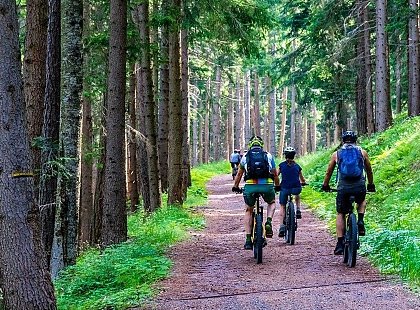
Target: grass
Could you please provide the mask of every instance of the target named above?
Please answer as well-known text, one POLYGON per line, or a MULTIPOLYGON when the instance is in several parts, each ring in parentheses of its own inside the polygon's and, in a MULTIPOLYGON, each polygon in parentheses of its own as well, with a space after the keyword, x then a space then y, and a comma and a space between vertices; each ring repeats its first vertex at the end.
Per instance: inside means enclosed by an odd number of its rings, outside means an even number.
POLYGON ((153 284, 168 276, 172 263, 165 255, 167 249, 172 245, 188 237, 188 229, 202 229, 205 225, 204 218, 195 212, 193 207, 207 204, 207 193, 205 186, 209 179, 223 171, 229 172, 230 167, 227 161, 215 164, 204 165, 192 170, 192 185, 188 190, 188 197, 183 207, 163 206, 150 217, 146 217, 141 210, 129 216, 128 221, 128 241, 120 245, 108 248, 101 252, 97 249, 89 249, 78 258, 76 265, 67 268, 54 283, 57 297, 58 309, 68 310, 99 309, 124 309, 142 304, 146 300, 150 298, 155 292, 153 284))

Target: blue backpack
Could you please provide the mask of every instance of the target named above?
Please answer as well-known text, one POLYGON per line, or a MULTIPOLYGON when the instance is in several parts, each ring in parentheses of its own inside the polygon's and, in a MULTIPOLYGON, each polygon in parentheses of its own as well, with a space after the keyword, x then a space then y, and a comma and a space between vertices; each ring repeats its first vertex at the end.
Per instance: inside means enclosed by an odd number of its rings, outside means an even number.
POLYGON ((360 148, 355 146, 351 144, 345 144, 341 149, 337 151, 338 166, 337 175, 337 179, 339 171, 342 179, 347 180, 357 180, 361 178, 363 174, 364 166, 363 158, 362 153, 360 148))
POLYGON ((246 173, 245 180, 252 179, 256 179, 267 178, 271 177, 268 160, 267 153, 262 149, 258 147, 254 147, 249 150, 246 155, 246 173))

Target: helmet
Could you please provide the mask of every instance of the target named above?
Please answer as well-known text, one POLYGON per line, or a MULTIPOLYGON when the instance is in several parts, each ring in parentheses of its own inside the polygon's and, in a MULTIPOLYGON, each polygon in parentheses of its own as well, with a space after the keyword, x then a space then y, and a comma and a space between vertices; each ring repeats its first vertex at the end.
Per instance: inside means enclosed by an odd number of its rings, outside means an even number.
POLYGON ((263 148, 264 144, 264 143, 261 137, 254 135, 256 136, 251 137, 248 143, 248 148, 250 148, 254 146, 258 146, 262 148, 263 148))
POLYGON ((283 152, 283 153, 287 159, 288 158, 293 159, 296 153, 296 150, 292 147, 286 147, 283 152))
POLYGON ((357 134, 355 132, 351 131, 345 131, 342 135, 342 141, 346 143, 355 143, 357 139, 357 134))

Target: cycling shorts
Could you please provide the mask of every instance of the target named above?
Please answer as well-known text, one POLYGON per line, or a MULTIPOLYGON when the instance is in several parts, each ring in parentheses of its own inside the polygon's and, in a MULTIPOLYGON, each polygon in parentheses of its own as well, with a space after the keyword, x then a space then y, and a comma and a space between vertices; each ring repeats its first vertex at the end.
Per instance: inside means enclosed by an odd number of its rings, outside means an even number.
POLYGON ((265 202, 269 204, 275 202, 275 193, 274 189, 273 184, 245 184, 244 189, 244 199, 245 203, 249 206, 254 206, 256 201, 256 198, 251 194, 256 193, 261 193, 261 196, 265 202))
POLYGON ((362 203, 365 199, 366 195, 366 187, 364 186, 360 186, 355 188, 338 190, 336 198, 336 211, 339 213, 348 214, 351 209, 351 204, 349 199, 350 195, 355 197, 355 202, 358 204, 362 203))
POLYGON ((302 189, 302 187, 298 187, 294 188, 282 188, 279 197, 279 203, 284 206, 287 204, 288 196, 290 194, 297 195, 301 193, 302 189))

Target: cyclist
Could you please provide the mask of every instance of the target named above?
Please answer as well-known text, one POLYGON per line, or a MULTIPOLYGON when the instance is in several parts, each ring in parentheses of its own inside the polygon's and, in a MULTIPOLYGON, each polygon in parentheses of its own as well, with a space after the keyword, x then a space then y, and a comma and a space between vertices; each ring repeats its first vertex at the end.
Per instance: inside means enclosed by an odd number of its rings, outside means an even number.
POLYGON ((285 206, 286 206, 289 194, 293 194, 295 196, 296 208, 296 218, 301 220, 300 199, 300 194, 302 190, 302 185, 306 184, 305 178, 303 176, 302 172, 302 168, 296 163, 294 159, 296 151, 293 147, 286 147, 283 153, 285 157, 285 161, 281 162, 279 165, 278 174, 281 175, 281 190, 279 198, 280 206, 280 223, 282 223, 279 230, 279 237, 284 237, 285 233, 284 216, 285 218, 285 206))
POLYGON ((240 151, 239 149, 235 149, 233 153, 230 156, 230 162, 232 170, 232 175, 234 174, 234 170, 239 164, 241 160, 242 155, 241 157, 240 151))
POLYGON ((258 136, 252 136, 248 143, 248 150, 247 155, 242 157, 239 167, 239 170, 234 182, 232 189, 233 192, 240 192, 239 185, 243 174, 245 173, 244 199, 246 206, 244 219, 246 235, 246 241, 244 247, 247 250, 252 250, 253 246, 251 241, 252 219, 252 214, 256 199, 253 195, 253 193, 260 193, 263 199, 267 204, 267 222, 265 223, 266 237, 271 238, 273 234, 272 225, 272 220, 275 210, 275 192, 280 190, 279 179, 277 174, 275 161, 273 156, 268 152, 263 151, 264 141, 258 136), (252 177, 252 159, 253 153, 256 153, 261 150, 266 156, 264 160, 266 166, 266 172, 259 177, 252 177))
POLYGON ((357 136, 353 131, 347 131, 342 134, 342 147, 333 153, 330 160, 324 179, 322 187, 322 191, 330 191, 331 189, 329 183, 335 167, 339 162, 339 158, 345 148, 356 148, 361 154, 361 159, 366 175, 365 177, 363 170, 359 177, 353 178, 351 179, 343 177, 343 173, 339 172, 336 201, 336 212, 337 210, 336 224, 337 244, 333 254, 340 255, 343 253, 344 246, 345 216, 351 207, 349 199, 350 196, 354 196, 357 205, 358 219, 358 230, 360 236, 365 236, 364 215, 366 207, 366 190, 370 192, 375 192, 375 186, 373 182, 373 174, 371 164, 369 160, 367 152, 359 146, 356 146, 357 136), (367 187, 366 186, 366 177, 368 182, 367 187))

